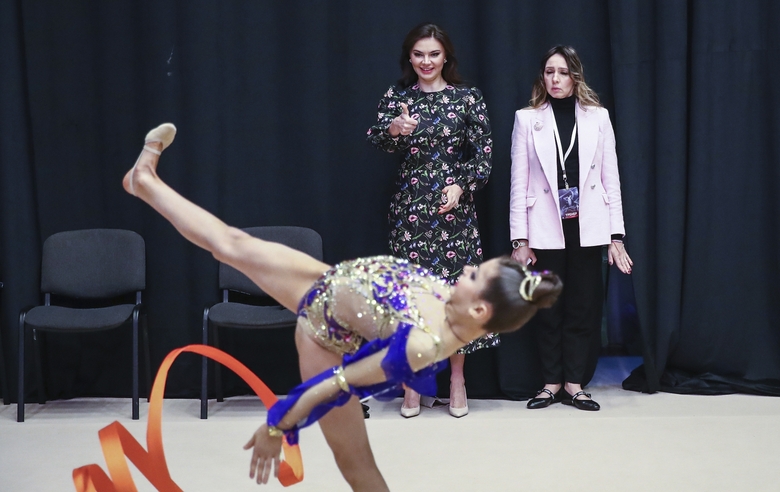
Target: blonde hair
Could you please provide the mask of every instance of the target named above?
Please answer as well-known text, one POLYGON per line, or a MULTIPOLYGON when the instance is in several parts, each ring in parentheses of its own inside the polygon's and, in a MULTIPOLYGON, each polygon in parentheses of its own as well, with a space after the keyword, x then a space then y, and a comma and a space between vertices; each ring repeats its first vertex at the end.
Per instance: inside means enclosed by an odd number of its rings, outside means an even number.
POLYGON ((528 104, 533 108, 538 108, 547 102, 548 95, 544 79, 544 73, 547 61, 555 54, 559 54, 564 57, 568 67, 570 76, 574 83, 574 93, 581 106, 591 106, 602 107, 597 94, 586 83, 584 78, 583 67, 579 57, 573 47, 560 45, 552 48, 542 58, 541 65, 538 76, 533 85, 531 98, 528 104))

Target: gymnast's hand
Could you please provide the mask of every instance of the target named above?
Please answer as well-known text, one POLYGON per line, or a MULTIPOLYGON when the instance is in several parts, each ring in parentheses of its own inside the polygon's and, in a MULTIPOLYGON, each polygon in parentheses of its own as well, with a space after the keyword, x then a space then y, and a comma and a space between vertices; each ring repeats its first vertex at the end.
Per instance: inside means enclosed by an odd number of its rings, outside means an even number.
POLYGON ((463 192, 462 188, 457 183, 443 188, 442 204, 439 208, 437 213, 441 214, 446 213, 454 208, 458 205, 460 197, 462 196, 463 192))
POLYGON ((417 120, 411 117, 409 113, 408 106, 404 103, 400 103, 403 112, 400 115, 393 119, 388 129, 389 134, 394 137, 399 135, 410 135, 414 130, 418 124, 417 120))
POLYGON ((270 477, 272 466, 273 468, 273 476, 278 477, 280 458, 282 443, 282 437, 274 437, 269 434, 268 425, 263 423, 244 446, 243 449, 247 450, 253 448, 252 457, 250 463, 250 479, 256 479, 257 484, 267 484, 270 477))

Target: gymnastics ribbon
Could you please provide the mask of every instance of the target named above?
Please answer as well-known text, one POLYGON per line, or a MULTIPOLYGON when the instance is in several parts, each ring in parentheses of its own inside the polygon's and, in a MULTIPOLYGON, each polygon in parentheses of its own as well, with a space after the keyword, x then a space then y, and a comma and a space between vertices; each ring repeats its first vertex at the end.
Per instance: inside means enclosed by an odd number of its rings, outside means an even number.
MULTIPOLYGON (((86 465, 73 470, 73 481, 77 492, 137 492, 125 457, 130 460, 148 481, 160 492, 181 492, 182 490, 171 478, 164 454, 161 432, 161 422, 164 391, 168 372, 174 360, 183 352, 193 352, 217 361, 233 371, 247 383, 268 409, 277 402, 277 398, 264 383, 245 366, 233 357, 213 347, 195 344, 174 350, 166 356, 157 374, 152 388, 149 406, 147 428, 147 451, 143 448, 133 436, 119 422, 115 421, 98 432, 108 471, 108 475, 98 464, 86 465)), ((303 466, 299 446, 289 445, 285 439, 282 444, 285 460, 280 463, 278 479, 284 487, 303 481, 303 466)))

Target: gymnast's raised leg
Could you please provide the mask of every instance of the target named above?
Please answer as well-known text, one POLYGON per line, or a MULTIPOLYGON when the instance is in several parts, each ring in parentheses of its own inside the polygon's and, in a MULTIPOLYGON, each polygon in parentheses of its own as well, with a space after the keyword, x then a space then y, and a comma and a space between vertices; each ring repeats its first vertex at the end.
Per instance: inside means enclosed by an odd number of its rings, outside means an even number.
MULTIPOLYGON (((303 253, 283 245, 255 238, 237 228, 231 227, 210 213, 181 196, 158 177, 156 171, 159 158, 153 151, 162 151, 163 143, 154 139, 159 129, 165 130, 164 125, 153 130, 147 135, 146 144, 134 167, 124 176, 123 185, 125 189, 147 203, 164 217, 187 239, 196 245, 212 253, 217 260, 232 266, 246 275, 283 306, 295 312, 302 297, 315 280, 328 270, 330 266, 303 253)), ((171 124, 171 132, 175 132, 171 124)))
MULTIPOLYGON (((188 240, 211 253, 217 260, 232 266, 246 275, 271 296, 288 309, 296 311, 300 300, 314 283, 330 266, 303 253, 283 245, 255 238, 236 228, 229 226, 210 213, 186 199, 162 181, 156 172, 160 152, 172 142, 175 131, 173 125, 166 124, 154 129, 147 135, 144 148, 135 165, 124 177, 123 184, 125 190, 143 200, 163 216, 188 240)), ((354 491, 382 491, 389 490, 375 463, 368 440, 362 410, 357 398, 353 396, 347 404, 332 411, 318 422, 343 475, 354 491)), ((299 326, 296 330, 296 344, 299 354, 301 377, 305 380, 335 365, 341 364, 341 357, 317 344, 306 331, 299 326)))

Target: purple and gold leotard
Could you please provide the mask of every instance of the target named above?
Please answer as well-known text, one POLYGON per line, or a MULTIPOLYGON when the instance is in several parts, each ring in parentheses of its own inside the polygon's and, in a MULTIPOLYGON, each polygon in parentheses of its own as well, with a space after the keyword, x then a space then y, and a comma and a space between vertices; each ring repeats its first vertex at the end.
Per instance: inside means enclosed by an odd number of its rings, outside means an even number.
POLYGON ((448 296, 449 285, 427 269, 404 260, 388 256, 376 256, 341 262, 330 269, 317 280, 302 299, 298 310, 299 320, 321 346, 340 355, 354 354, 365 340, 384 339, 394 334, 401 322, 431 333, 417 307, 417 298, 428 295, 442 301, 448 296))
POLYGON ((391 398, 401 391, 401 385, 405 384, 423 394, 435 394, 436 387, 435 374, 446 367, 447 359, 438 361, 440 338, 430 330, 417 306, 420 299, 432 295, 434 302, 444 302, 450 288, 448 284, 423 267, 389 256, 376 256, 342 262, 333 267, 317 280, 303 298, 298 309, 299 321, 324 348, 343 356, 343 365, 329 369, 291 390, 286 399, 280 400, 268 411, 268 426, 276 426, 304 393, 318 383, 335 375, 343 378, 343 368, 382 350, 388 350, 380 363, 387 380, 370 386, 350 386, 344 380, 342 390, 334 399, 320 404, 313 408, 307 417, 285 432, 289 444, 298 442, 298 430, 315 422, 333 408, 345 404, 351 396, 366 397, 391 398), (407 355, 407 343, 410 332, 417 328, 431 336, 437 351, 437 360, 417 372, 411 369, 407 355))

